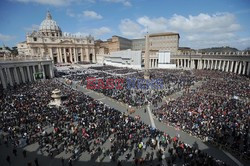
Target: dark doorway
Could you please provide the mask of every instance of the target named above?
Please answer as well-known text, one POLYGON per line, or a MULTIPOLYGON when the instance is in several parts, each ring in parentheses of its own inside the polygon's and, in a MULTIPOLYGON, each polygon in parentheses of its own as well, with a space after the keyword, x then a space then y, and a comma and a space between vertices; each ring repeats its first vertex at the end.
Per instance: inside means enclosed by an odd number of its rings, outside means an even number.
POLYGON ((91 64, 93 60, 93 56, 92 52, 89 56, 89 57, 91 64))
POLYGON ((58 63, 57 58, 58 57, 54 57, 54 64, 58 63))
POLYGON ((198 68, 198 60, 194 60, 194 66, 195 64, 194 69, 196 69, 198 68))
POLYGON ((69 55, 68 57, 67 55, 67 59, 66 63, 69 62, 71 62, 70 59, 69 55))

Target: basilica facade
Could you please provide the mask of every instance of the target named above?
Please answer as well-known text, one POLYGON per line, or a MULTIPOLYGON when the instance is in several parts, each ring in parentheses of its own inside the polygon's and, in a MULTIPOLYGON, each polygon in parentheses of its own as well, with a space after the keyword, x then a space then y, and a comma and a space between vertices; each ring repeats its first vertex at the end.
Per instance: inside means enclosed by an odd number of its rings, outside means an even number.
POLYGON ((62 30, 52 18, 50 12, 47 12, 46 18, 41 23, 38 31, 34 31, 26 35, 26 41, 22 42, 17 45, 18 49, 19 55, 31 56, 36 57, 49 57, 53 60, 54 64, 61 63, 68 63, 87 62, 91 62, 95 63, 96 61, 95 45, 94 38, 90 35, 85 37, 62 33, 62 30))

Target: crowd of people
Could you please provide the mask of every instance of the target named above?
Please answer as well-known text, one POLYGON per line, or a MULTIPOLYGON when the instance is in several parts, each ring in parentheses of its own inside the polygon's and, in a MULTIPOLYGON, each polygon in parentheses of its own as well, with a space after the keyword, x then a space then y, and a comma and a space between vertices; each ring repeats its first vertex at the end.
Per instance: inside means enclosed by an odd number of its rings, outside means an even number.
POLYGON ((174 100, 154 109, 153 113, 159 120, 174 126, 176 126, 183 130, 203 139, 225 148, 242 157, 249 160, 250 152, 249 125, 250 104, 249 100, 250 94, 250 78, 235 75, 231 73, 226 73, 215 71, 202 71, 200 70, 193 73, 204 81, 202 86, 193 91, 186 93, 174 100))
MULTIPOLYGON (((178 136, 171 138, 169 135, 151 127, 108 106, 78 91, 72 89, 55 80, 46 80, 20 86, 15 89, 3 91, 0 95, 0 127, 3 141, 7 146, 15 148, 22 148, 38 142, 40 152, 44 155, 50 156, 52 158, 62 153, 72 156, 68 159, 68 164, 72 165, 80 158, 83 153, 87 153, 91 156, 91 160, 101 162, 104 158, 108 158, 112 162, 122 166, 121 160, 127 161, 133 161, 135 165, 144 165, 142 164, 156 165, 160 163, 164 160, 170 165, 182 164, 187 166, 200 165, 226 165, 225 163, 210 156, 196 148, 184 143, 179 140, 178 136), (57 88, 61 90, 64 97, 63 102, 61 107, 51 107, 48 105, 51 99, 51 91, 57 88), (126 157, 123 160, 122 156, 126 157)), ((6 161, 10 160, 7 155, 6 161)))
POLYGON ((161 102, 164 97, 172 94, 188 87, 192 85, 197 81, 198 81, 190 71, 170 70, 161 69, 155 70, 150 71, 151 80, 161 79, 162 83, 159 88, 153 88, 149 87, 148 89, 136 88, 128 88, 129 86, 128 79, 133 79, 140 80, 144 78, 143 72, 133 71, 130 75, 131 69, 126 68, 122 70, 115 70, 115 67, 104 66, 102 67, 96 67, 91 69, 98 69, 98 71, 92 74, 81 74, 83 75, 75 74, 71 74, 66 77, 69 79, 75 81, 79 81, 81 85, 85 85, 86 87, 87 82, 87 78, 92 77, 96 78, 95 84, 98 84, 98 79, 103 79, 105 84, 107 79, 122 79, 124 80, 122 89, 117 90, 116 88, 110 89, 105 89, 99 88, 93 89, 96 91, 114 99, 121 102, 126 103, 131 106, 137 106, 135 107, 147 105, 149 103, 154 103, 161 102), (113 75, 107 74, 105 71, 109 70, 113 68, 113 75), (120 76, 120 71, 123 71, 124 76, 120 76))

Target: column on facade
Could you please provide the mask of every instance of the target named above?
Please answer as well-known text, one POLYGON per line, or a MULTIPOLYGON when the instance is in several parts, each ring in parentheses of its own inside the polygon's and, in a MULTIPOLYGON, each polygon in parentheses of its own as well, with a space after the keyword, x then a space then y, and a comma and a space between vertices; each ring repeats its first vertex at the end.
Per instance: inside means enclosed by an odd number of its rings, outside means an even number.
POLYGON ((7 87, 6 79, 5 79, 2 68, 0 68, 0 77, 3 88, 6 89, 7 87))
POLYGON ((157 67, 157 62, 156 64, 157 60, 155 58, 154 61, 154 66, 157 67))
POLYGON ((57 48, 57 52, 58 58, 60 63, 63 63, 63 60, 62 51, 60 47, 57 48))
POLYGON ((59 48, 56 48, 56 53, 58 61, 59 64, 61 61, 60 53, 59 52, 59 48))
POLYGON ((181 58, 180 60, 180 64, 181 68, 183 67, 183 63, 181 58))
POLYGON ((26 83, 26 81, 24 73, 23 67, 19 67, 20 69, 22 79, 23 83, 26 83))
POLYGON ((68 63, 67 58, 66 52, 66 48, 63 47, 62 50, 63 48, 64 60, 65 58, 65 63, 68 63))
POLYGON ((27 73, 29 82, 33 82, 32 81, 30 73, 29 66, 25 66, 27 67, 27 73))
POLYGON ((91 55, 92 53, 92 62, 96 63, 95 62, 95 57, 94 52, 94 48, 91 47, 90 50, 91 55))
POLYGON ((58 50, 58 54, 60 58, 60 62, 63 63, 63 58, 64 60, 62 53, 62 48, 59 47, 58 50))
POLYGON ((242 75, 245 75, 246 71, 246 65, 247 65, 246 61, 243 61, 243 68, 242 75))
POLYGON ((54 73, 53 64, 50 64, 49 66, 50 74, 50 78, 53 78, 54 77, 54 73))
POLYGON ((93 49, 92 53, 94 57, 95 63, 97 62, 97 56, 96 58, 95 48, 93 47, 92 51, 93 49))
POLYGON ((73 61, 72 48, 70 46, 69 50, 70 58, 71 63, 75 62, 73 61))
POLYGON ((80 48, 81 52, 81 61, 85 60, 84 59, 83 52, 83 48, 80 48))
POLYGON ((89 48, 87 48, 89 47, 85 48, 86 58, 87 62, 90 62, 89 55, 89 48))
MULTIPOLYGON (((53 61, 54 60, 53 56, 53 52, 52 48, 53 47, 49 48, 50 53, 50 57, 53 61)), ((58 57, 57 60, 58 62, 58 57)))
POLYGON ((61 56, 59 48, 56 48, 57 52, 57 58, 59 63, 62 63, 62 56, 61 56))
POLYGON ((238 74, 240 75, 242 72, 242 62, 239 62, 239 69, 238 74))
POLYGON ((76 63, 77 61, 78 63, 78 54, 76 49, 78 49, 74 47, 73 50, 74 48, 74 55, 75 59, 74 57, 76 63))
POLYGON ((16 67, 14 67, 14 70, 13 68, 15 82, 18 84, 20 84, 19 78, 18 75, 16 67))
POLYGON ((237 60, 236 62, 234 72, 235 73, 237 73, 238 66, 239 62, 237 60))

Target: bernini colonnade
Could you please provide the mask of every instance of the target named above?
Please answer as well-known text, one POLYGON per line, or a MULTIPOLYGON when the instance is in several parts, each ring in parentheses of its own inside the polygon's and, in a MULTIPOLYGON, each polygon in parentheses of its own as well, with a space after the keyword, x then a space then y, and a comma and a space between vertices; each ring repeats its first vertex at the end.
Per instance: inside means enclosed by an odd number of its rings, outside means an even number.
POLYGON ((8 86, 12 86, 20 84, 25 83, 36 81, 36 79, 34 75, 36 73, 42 73, 43 75, 43 79, 48 78, 53 78, 54 76, 53 65, 52 60, 43 58, 44 59, 26 59, 6 60, 1 60, 0 63, 0 83, 5 90, 8 86))
POLYGON ((192 69, 199 69, 214 70, 218 70, 226 72, 230 72, 235 73, 241 75, 246 75, 250 76, 250 55, 173 55, 172 57, 171 55, 171 60, 175 62, 177 67, 177 68, 192 69))

